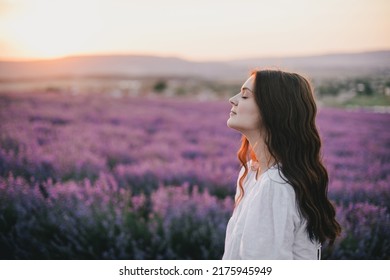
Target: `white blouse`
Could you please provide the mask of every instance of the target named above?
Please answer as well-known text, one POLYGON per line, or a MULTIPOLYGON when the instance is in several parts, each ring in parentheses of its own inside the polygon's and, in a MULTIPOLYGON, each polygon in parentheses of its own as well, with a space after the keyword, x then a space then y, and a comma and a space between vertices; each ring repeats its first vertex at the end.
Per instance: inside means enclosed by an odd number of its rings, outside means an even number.
MULTIPOLYGON (((299 213, 295 199, 295 192, 291 185, 285 182, 282 178, 277 167, 275 166, 265 171, 256 181, 256 172, 250 169, 244 183, 244 196, 233 212, 233 214, 228 223, 226 232, 225 249, 223 259, 267 259, 271 260, 282 259, 320 259, 321 251, 321 246, 319 242, 312 243, 310 240, 306 231, 306 220, 299 213)), ((237 188, 236 199, 240 192, 237 180, 237 188)), ((239 179, 243 173, 245 168, 241 168, 239 179)))

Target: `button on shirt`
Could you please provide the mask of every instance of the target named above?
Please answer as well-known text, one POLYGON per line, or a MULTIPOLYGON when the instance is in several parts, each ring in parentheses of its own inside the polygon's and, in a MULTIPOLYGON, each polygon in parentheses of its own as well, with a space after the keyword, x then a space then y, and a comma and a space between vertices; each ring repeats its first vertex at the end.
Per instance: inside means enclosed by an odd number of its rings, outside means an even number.
MULTIPOLYGON (((267 259, 271 260, 278 259, 319 259, 320 255, 320 243, 316 242, 311 242, 306 231, 306 220, 299 213, 295 199, 295 193, 293 187, 282 179, 281 172, 275 165, 263 173, 260 178, 256 179, 256 172, 250 169, 244 183, 244 195, 238 206, 234 209, 233 214, 228 223, 226 232, 225 249, 223 259, 267 259)), ((240 192, 237 181, 237 188, 236 199, 240 192)), ((239 179, 243 173, 245 168, 241 168, 239 179)))

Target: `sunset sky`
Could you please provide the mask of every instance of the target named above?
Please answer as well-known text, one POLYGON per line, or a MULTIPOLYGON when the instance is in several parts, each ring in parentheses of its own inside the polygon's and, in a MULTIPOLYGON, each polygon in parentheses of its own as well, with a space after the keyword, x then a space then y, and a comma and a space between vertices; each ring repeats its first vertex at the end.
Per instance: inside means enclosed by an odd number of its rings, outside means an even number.
POLYGON ((220 0, 53 0, 0 0, 0 60, 16 60, 54 58, 73 55, 110 54, 140 54, 166 56, 175 56, 196 61, 207 60, 218 60, 253 57, 311 55, 344 52, 355 52, 390 49, 390 0, 220 0))

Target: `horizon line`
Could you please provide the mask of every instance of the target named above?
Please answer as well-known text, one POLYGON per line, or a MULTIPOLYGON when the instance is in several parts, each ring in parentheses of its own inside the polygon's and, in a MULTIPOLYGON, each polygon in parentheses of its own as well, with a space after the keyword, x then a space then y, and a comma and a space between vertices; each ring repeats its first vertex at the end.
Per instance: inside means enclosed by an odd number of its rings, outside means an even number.
POLYGON ((187 57, 180 55, 169 54, 147 53, 139 53, 135 52, 131 53, 118 52, 106 53, 101 53, 97 52, 95 53, 75 54, 71 54, 62 56, 58 56, 46 58, 45 57, 39 58, 35 57, 27 58, 12 58, 0 57, 0 62, 37 62, 48 61, 61 60, 70 58, 93 57, 123 56, 144 57, 167 58, 174 58, 178 59, 197 63, 212 62, 223 62, 240 60, 261 59, 269 59, 292 58, 317 57, 332 55, 364 54, 365 53, 390 52, 390 48, 387 49, 381 48, 377 49, 366 50, 356 51, 333 51, 318 53, 311 53, 306 55, 300 54, 273 55, 242 57, 231 58, 221 59, 195 59, 187 57))

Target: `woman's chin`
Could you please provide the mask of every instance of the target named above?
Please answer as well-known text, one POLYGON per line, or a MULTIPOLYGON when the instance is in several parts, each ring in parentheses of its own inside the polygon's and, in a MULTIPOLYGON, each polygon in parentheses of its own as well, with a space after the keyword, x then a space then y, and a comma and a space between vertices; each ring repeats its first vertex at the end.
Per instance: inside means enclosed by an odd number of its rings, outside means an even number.
POLYGON ((246 130, 241 126, 236 123, 235 122, 235 121, 230 118, 230 119, 227 120, 227 125, 228 127, 237 131, 243 134, 245 134, 245 132, 246 130))
POLYGON ((234 120, 231 119, 233 118, 229 118, 227 121, 227 125, 229 128, 237 130, 237 126, 235 125, 234 120))
POLYGON ((232 128, 232 121, 230 117, 227 121, 227 126, 230 128, 232 128))

